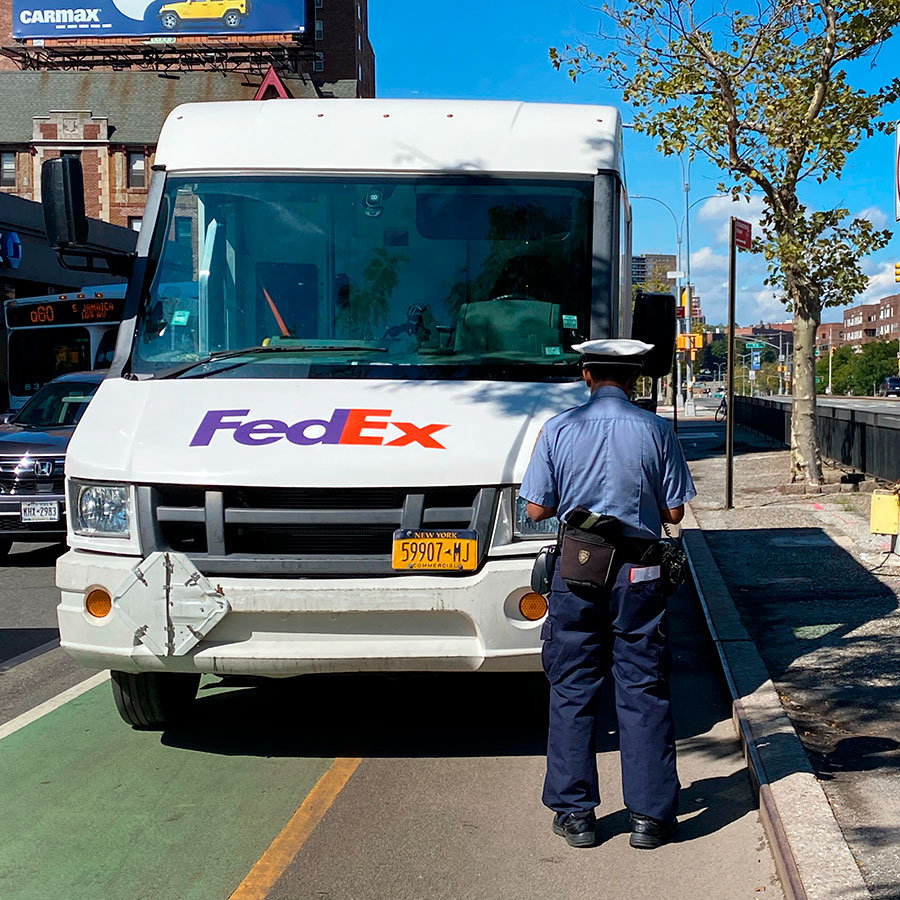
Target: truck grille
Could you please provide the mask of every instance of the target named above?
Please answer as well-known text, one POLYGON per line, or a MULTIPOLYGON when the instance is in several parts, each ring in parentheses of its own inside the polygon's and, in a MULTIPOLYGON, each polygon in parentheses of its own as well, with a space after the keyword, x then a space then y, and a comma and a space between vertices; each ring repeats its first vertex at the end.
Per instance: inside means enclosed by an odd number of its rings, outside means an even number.
POLYGON ((320 489, 240 487, 216 488, 159 485, 138 487, 139 518, 144 548, 185 552, 203 574, 244 575, 265 575, 269 577, 366 577, 397 574, 391 567, 392 535, 398 529, 460 530, 469 528, 478 531, 480 559, 486 555, 498 492, 496 488, 477 487, 320 489))
POLYGON ((0 496, 10 495, 15 496, 45 494, 63 495, 64 489, 64 474, 65 456, 21 456, 0 456, 0 496), (37 474, 36 464, 40 466, 51 465, 50 475, 37 474))

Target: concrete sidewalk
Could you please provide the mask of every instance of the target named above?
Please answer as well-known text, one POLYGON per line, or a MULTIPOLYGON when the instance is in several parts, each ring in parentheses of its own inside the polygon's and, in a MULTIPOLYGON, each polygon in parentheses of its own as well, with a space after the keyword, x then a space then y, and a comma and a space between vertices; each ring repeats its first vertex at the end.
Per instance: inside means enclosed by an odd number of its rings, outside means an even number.
MULTIPOLYGON (((724 511, 724 426, 705 420, 679 420, 679 434, 689 457, 699 493, 684 534, 712 632, 737 701, 735 708, 750 762, 761 783, 760 807, 788 895, 831 900, 874 897, 883 900, 900 898, 900 703, 900 576, 884 566, 884 539, 868 535, 869 496, 830 483, 823 493, 805 494, 789 483, 789 451, 736 427, 735 510, 724 511)), ((841 472, 831 468, 827 480, 836 483, 841 472)))

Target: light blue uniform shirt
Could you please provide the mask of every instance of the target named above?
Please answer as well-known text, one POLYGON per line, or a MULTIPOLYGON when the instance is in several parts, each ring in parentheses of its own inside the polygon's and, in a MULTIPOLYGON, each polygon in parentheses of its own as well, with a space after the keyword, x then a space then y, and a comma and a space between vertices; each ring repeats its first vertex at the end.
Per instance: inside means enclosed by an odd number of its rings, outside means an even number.
POLYGON ((630 537, 659 538, 661 531, 660 510, 678 507, 697 495, 679 440, 670 423, 653 414, 630 403, 624 391, 617 387, 605 386, 593 391, 587 403, 552 418, 543 426, 521 486, 520 497, 544 507, 555 507, 560 517, 580 505, 602 514, 616 516, 623 524, 623 534, 630 537))

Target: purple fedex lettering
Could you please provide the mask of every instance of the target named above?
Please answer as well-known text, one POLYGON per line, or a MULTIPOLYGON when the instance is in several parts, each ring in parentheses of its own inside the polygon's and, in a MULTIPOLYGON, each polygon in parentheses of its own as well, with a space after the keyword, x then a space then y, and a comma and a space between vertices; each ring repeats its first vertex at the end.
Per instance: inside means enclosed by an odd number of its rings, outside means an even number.
POLYGON ((207 412, 190 443, 190 446, 209 446, 210 442, 216 431, 228 429, 237 429, 241 424, 240 419, 249 413, 248 409, 240 410, 212 410, 207 412), (238 417, 238 421, 226 421, 226 417, 234 417, 238 417))
POLYGON ((341 438, 350 410, 346 409, 335 409, 330 420, 312 419, 300 421, 294 424, 287 429, 286 435, 289 441, 298 445, 331 444, 337 444, 341 442, 341 438), (307 434, 309 429, 314 429, 313 434, 307 434))
POLYGON ((246 445, 262 445, 274 443, 284 437, 288 427, 286 423, 279 420, 263 419, 245 423, 236 428, 233 436, 236 442, 246 445))

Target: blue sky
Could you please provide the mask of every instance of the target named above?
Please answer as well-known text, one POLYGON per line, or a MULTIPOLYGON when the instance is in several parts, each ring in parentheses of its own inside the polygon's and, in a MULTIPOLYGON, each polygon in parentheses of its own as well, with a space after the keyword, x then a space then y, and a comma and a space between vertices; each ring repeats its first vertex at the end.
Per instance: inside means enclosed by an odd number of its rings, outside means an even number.
MULTIPOLYGON (((632 118, 616 92, 605 87, 597 76, 585 76, 574 83, 549 65, 547 48, 588 39, 595 33, 600 14, 576 0, 515 0, 424 0, 369 0, 369 33, 376 57, 376 93, 380 97, 487 99, 612 104, 620 107, 625 122, 632 118)), ((863 144, 850 159, 840 181, 826 182, 807 200, 822 208, 839 205, 864 214, 879 226, 900 230, 894 219, 893 136, 877 135, 863 144)), ((708 322, 724 322, 727 278, 727 218, 734 212, 729 201, 716 198, 696 203, 690 217, 691 270, 708 322)), ((627 130, 624 142, 629 193, 655 196, 669 204, 681 216, 684 204, 679 161, 656 152, 652 140, 627 130)), ((764 268, 761 258, 739 255, 737 317, 741 324, 788 319, 784 306, 763 286, 764 268)), ((668 212, 652 200, 633 200, 634 223, 633 252, 675 252, 675 226, 668 212)), ((895 293, 893 265, 900 257, 900 234, 895 235, 886 249, 862 263, 870 279, 869 289, 848 306, 895 293)), ((696 160, 691 167, 690 203, 715 192, 718 171, 696 160)), ((900 49, 899 38, 877 58, 878 73, 893 72, 891 61, 900 49)), ((759 212, 759 200, 737 214, 752 221, 759 212)), ((825 310, 823 321, 839 321, 841 307, 825 310)))

